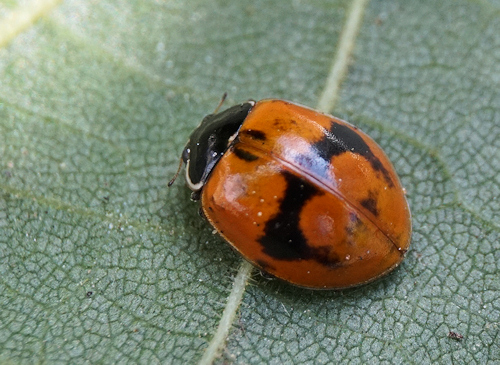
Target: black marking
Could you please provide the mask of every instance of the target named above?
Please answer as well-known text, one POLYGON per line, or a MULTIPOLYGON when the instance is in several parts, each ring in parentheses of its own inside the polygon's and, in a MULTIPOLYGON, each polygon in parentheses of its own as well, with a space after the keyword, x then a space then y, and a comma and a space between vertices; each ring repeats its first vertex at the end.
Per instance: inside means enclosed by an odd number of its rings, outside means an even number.
POLYGON ((316 248, 311 248, 311 257, 317 262, 332 269, 341 266, 342 262, 337 254, 331 252, 332 248, 331 246, 321 246, 316 248))
POLYGON ((286 171, 281 173, 285 177, 287 184, 287 188, 285 192, 284 197, 280 202, 279 213, 266 222, 264 230, 264 236, 258 240, 263 247, 263 252, 275 259, 289 261, 312 260, 331 268, 336 267, 341 264, 341 260, 331 252, 332 248, 327 245, 319 247, 310 247, 299 225, 300 221, 300 213, 309 200, 316 196, 325 194, 316 187, 307 181, 292 174, 286 171))
POLYGON ((264 230, 265 235, 258 240, 264 248, 262 252, 276 259, 283 260, 298 260, 310 257, 310 250, 307 241, 299 227, 300 213, 306 202, 315 196, 320 194, 317 188, 304 180, 286 171, 282 173, 287 182, 287 188, 283 198, 280 203, 279 211, 276 215, 266 222, 264 230))
POLYGON ((332 124, 328 134, 327 132, 324 137, 314 145, 319 156, 326 161, 330 162, 331 158, 342 154, 348 151, 363 156, 371 165, 375 170, 381 173, 389 186, 393 188, 394 184, 389 172, 380 161, 373 153, 369 147, 358 133, 346 125, 332 120, 332 124))
POLYGON ((240 148, 234 147, 233 150, 234 153, 238 158, 248 162, 251 162, 257 160, 259 157, 245 150, 240 148))
POLYGON ((256 263, 259 267, 266 271, 275 270, 275 267, 268 262, 269 261, 261 260, 257 260, 256 263))
POLYGON ((228 144, 232 136, 238 131, 254 104, 249 102, 234 106, 222 112, 206 116, 198 127, 192 133, 186 145, 182 155, 183 162, 189 162, 189 169, 188 173, 190 181, 194 185, 200 183, 204 184, 213 168, 228 148, 228 144))
POLYGON ((243 134, 246 135, 255 140, 265 141, 267 138, 265 133, 261 131, 248 129, 249 130, 240 130, 239 134, 243 134))
POLYGON ((375 216, 379 216, 379 211, 377 207, 377 195, 371 191, 370 190, 368 197, 360 202, 362 206, 370 212, 375 216))

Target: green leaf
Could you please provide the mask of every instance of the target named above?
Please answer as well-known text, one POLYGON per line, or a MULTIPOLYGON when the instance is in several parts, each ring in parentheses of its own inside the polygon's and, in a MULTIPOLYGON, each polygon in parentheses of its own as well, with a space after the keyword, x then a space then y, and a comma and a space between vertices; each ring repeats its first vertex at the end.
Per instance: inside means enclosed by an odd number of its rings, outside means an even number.
POLYGON ((492 0, 358 1, 364 13, 359 33, 347 43, 353 47, 348 69, 337 95, 324 94, 334 62, 344 48, 341 38, 352 15, 350 0, 274 1, 112 1, 90 2, 44 0, 45 8, 35 15, 29 5, 22 8, 32 15, 25 27, 14 17, 25 2, 0 1, 0 29, 16 25, 18 30, 0 44, 0 363, 198 363, 225 325, 218 363, 229 363, 476 364, 500 363, 500 2, 492 0), (252 98, 278 97, 315 107, 323 96, 337 101, 333 113, 349 120, 370 134, 387 152, 406 187, 413 216, 414 232, 409 256, 395 272, 369 285, 340 292, 319 292, 299 289, 255 273, 240 302, 229 294, 245 287, 239 258, 198 215, 181 178, 170 190, 165 185, 175 172, 184 141, 203 116, 213 111, 224 91, 230 93, 226 106, 252 98), (236 316, 221 324, 229 304, 235 304, 236 316), (451 330, 464 336, 460 341, 447 337, 451 330))

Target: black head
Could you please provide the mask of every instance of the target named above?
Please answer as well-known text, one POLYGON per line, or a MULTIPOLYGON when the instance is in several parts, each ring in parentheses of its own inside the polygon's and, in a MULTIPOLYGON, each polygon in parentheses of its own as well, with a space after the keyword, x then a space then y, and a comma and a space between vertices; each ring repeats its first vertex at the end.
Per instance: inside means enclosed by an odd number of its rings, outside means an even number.
POLYGON ((252 107, 256 104, 253 100, 242 104, 237 105, 219 113, 206 116, 198 127, 192 133, 182 153, 182 159, 186 165, 186 180, 189 187, 193 192, 191 196, 192 200, 199 200, 201 191, 211 171, 236 137, 240 128, 252 107))

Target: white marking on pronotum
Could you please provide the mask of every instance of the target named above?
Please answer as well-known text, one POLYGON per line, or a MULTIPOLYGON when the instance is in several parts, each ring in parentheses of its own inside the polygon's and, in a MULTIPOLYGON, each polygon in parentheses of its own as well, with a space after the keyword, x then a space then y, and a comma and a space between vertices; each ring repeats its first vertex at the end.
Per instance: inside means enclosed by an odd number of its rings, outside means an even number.
POLYGON ((7 16, 0 20, 0 48, 3 47, 16 37, 20 33, 30 27, 34 22, 57 6, 62 0, 34 0, 16 8, 12 11, 7 13, 7 16))
POLYGON ((234 280, 232 289, 228 299, 216 332, 213 337, 203 355, 199 363, 201 365, 205 365, 212 364, 213 362, 218 356, 225 343, 235 316, 241 302, 244 291, 252 272, 253 267, 248 261, 243 261, 234 280))
POLYGON ((339 96, 340 88, 342 81, 347 73, 348 67, 356 39, 363 16, 364 10, 370 0, 353 0, 350 11, 343 29, 340 38, 336 54, 331 66, 326 83, 317 105, 318 110, 325 113, 330 113, 335 106, 339 96))
MULTIPOLYGON (((337 100, 341 82, 347 70, 348 63, 350 58, 363 14, 369 0, 354 0, 344 26, 335 59, 334 60, 323 92, 318 103, 318 110, 325 112, 332 110, 337 100)), ((215 334, 200 361, 199 365, 205 365, 212 364, 219 355, 226 342, 229 331, 236 313, 241 303, 244 291, 251 274, 253 266, 244 260, 240 267, 237 275, 234 281, 232 290, 215 334)))

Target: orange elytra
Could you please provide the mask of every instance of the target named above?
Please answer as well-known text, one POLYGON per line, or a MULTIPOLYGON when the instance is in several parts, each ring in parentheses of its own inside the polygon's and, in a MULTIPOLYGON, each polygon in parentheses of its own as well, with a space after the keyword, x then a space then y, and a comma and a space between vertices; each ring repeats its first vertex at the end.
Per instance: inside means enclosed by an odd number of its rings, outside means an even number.
POLYGON ((340 289, 367 283, 389 272, 401 263, 410 245, 411 227, 410 213, 403 189, 393 166, 381 148, 367 135, 345 121, 284 100, 268 99, 256 102, 249 101, 207 116, 190 136, 182 155, 182 160, 186 165, 186 179, 194 200, 200 200, 203 214, 220 235, 247 260, 263 271, 298 286, 316 289, 340 289))

